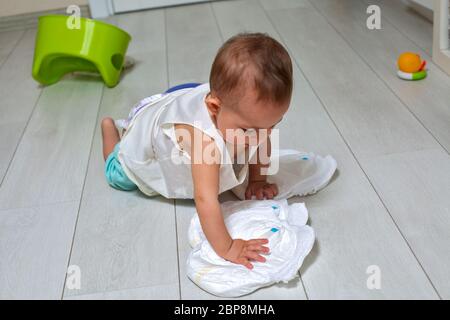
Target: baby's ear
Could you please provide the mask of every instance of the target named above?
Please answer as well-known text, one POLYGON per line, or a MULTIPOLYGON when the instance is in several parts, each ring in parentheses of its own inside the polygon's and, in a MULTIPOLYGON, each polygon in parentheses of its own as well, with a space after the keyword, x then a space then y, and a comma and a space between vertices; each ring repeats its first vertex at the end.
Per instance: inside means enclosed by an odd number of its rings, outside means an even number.
POLYGON ((214 96, 210 95, 205 99, 205 102, 209 111, 213 114, 216 115, 219 113, 221 107, 221 103, 220 99, 214 96))

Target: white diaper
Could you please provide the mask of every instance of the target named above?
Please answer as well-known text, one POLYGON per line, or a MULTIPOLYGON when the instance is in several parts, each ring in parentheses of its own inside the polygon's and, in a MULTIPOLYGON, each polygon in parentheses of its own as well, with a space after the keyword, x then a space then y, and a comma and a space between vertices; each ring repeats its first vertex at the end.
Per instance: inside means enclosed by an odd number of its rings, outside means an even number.
MULTIPOLYGON (((271 165, 276 168, 278 165, 278 170, 274 170, 275 173, 267 176, 267 182, 277 184, 279 192, 275 199, 287 199, 293 196, 303 196, 315 193, 327 185, 335 173, 337 166, 336 160, 329 155, 324 157, 310 153, 288 149, 272 150, 271 165)), ((233 188, 232 191, 238 198, 245 199, 245 192, 248 182, 248 174, 245 181, 241 184, 233 188)))
POLYGON ((258 238, 268 238, 269 242, 266 246, 270 247, 270 253, 265 255, 266 262, 252 262, 254 267, 251 271, 244 266, 235 264, 225 260, 217 255, 204 236, 197 213, 192 219, 189 230, 189 240, 193 249, 187 260, 187 274, 190 279, 201 288, 212 294, 223 297, 236 297, 248 294, 259 288, 271 285, 278 282, 287 282, 298 276, 298 271, 304 259, 313 247, 315 237, 313 229, 306 225, 308 218, 308 213, 304 203, 296 203, 288 205, 287 200, 259 200, 229 201, 221 204, 226 226, 232 238, 238 238, 246 240, 258 238))

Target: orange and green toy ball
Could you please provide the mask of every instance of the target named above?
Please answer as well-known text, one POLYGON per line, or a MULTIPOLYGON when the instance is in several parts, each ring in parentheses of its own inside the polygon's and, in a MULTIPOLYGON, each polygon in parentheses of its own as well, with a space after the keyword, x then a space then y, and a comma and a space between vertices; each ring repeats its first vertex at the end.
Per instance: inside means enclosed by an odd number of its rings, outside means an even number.
POLYGON ((427 73, 425 69, 426 61, 421 59, 420 55, 413 53, 409 52, 405 52, 399 56, 397 63, 399 69, 398 74, 399 77, 406 80, 418 80, 422 79, 426 77, 427 73))

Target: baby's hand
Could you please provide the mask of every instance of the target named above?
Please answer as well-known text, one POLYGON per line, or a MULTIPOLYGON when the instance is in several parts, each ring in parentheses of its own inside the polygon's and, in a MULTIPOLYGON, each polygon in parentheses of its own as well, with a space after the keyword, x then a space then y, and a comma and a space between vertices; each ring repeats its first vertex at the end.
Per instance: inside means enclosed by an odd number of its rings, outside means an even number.
POLYGON ((276 184, 271 184, 265 181, 250 181, 247 187, 245 194, 245 199, 251 199, 254 194, 258 200, 263 200, 264 198, 269 199, 273 199, 278 193, 278 188, 276 184))
POLYGON ((253 239, 251 240, 233 239, 232 245, 224 257, 224 259, 234 263, 243 265, 249 269, 253 269, 253 265, 250 262, 250 260, 255 261, 264 262, 267 260, 258 253, 269 253, 269 248, 262 245, 268 243, 268 239, 253 239))

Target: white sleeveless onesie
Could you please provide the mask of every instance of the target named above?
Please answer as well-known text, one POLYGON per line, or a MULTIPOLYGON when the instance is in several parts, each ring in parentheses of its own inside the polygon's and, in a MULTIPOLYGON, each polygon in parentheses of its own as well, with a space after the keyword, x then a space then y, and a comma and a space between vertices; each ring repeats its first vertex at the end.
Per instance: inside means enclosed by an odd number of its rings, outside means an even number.
MULTIPOLYGON (((248 180, 248 164, 257 151, 257 147, 250 147, 248 156, 244 165, 233 167, 233 162, 223 139, 213 122, 207 109, 205 98, 210 90, 209 83, 205 83, 193 88, 180 89, 166 94, 158 94, 144 99, 140 106, 134 110, 125 127, 127 128, 120 143, 118 158, 123 170, 142 192, 150 196, 159 194, 167 198, 193 199, 193 185, 189 153, 181 150, 176 140, 174 125, 181 122, 198 128, 208 135, 213 138, 221 154, 219 194, 230 189, 239 199, 245 199, 245 190, 248 180)), ((330 156, 323 157, 310 153, 287 149, 279 150, 272 147, 271 163, 277 162, 278 170, 275 174, 267 176, 267 182, 277 184, 280 193, 273 199, 284 199, 292 196, 310 194, 316 192, 328 184, 336 169, 336 161, 330 156)))
MULTIPOLYGON (((193 198, 193 185, 189 154, 185 151, 181 150, 176 140, 174 124, 179 123, 187 124, 196 127, 214 139, 221 154, 220 179, 219 193, 223 192, 243 183, 249 166, 244 165, 236 177, 224 140, 215 126, 206 107, 205 98, 209 91, 209 82, 193 88, 181 89, 171 93, 152 96, 149 103, 142 107, 129 122, 127 129, 121 141, 118 156, 120 162, 126 174, 138 187, 141 191, 148 195, 160 194, 168 198, 193 198)), ((252 148, 249 159, 253 155, 257 148, 252 148)))

